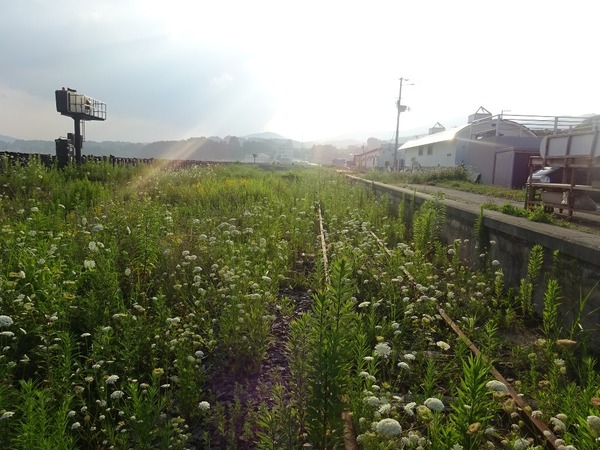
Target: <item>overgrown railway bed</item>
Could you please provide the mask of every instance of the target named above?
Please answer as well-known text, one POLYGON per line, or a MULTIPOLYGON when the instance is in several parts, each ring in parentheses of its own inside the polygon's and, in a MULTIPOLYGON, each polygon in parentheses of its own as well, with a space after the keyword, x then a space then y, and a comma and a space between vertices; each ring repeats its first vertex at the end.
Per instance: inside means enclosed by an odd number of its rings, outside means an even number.
POLYGON ((527 275, 515 289, 505 285, 502 265, 483 252, 474 271, 461 257, 471 235, 444 245, 438 236, 446 214, 440 201, 423 202, 408 224, 388 201, 325 169, 274 171, 246 165, 212 166, 177 169, 170 167, 114 167, 107 163, 57 171, 41 166, 13 167, 1 173, 0 294, 0 446, 19 450, 32 448, 315 449, 473 449, 596 448, 600 434, 600 379, 597 362, 587 345, 588 332, 577 318, 572 327, 562 324, 561 258, 556 254, 542 274, 542 249, 536 246, 529 256, 527 275), (533 296, 544 295, 543 315, 533 314, 533 296))

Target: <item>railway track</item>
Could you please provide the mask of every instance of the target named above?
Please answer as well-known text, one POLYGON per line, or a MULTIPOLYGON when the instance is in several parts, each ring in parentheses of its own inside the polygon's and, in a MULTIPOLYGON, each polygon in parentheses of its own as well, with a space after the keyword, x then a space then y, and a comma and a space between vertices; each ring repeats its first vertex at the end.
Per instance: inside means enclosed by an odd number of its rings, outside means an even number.
MULTIPOLYGON (((496 380, 506 386, 508 394, 518 408, 519 415, 526 424, 532 438, 539 444, 550 450, 557 450, 561 449, 560 441, 547 424, 531 414, 532 408, 509 381, 492 365, 490 373, 496 380)), ((488 359, 459 326, 437 303, 436 310, 450 330, 464 342, 473 354, 488 359)), ((359 449, 355 427, 350 413, 344 412, 343 417, 345 426, 344 435, 345 450, 355 450, 359 449)), ((319 231, 319 240, 321 245, 322 259, 326 273, 325 278, 329 280, 328 272, 329 258, 327 252, 327 246, 323 216, 319 204, 318 209, 319 231)), ((388 257, 392 257, 393 253, 375 233, 371 231, 371 235, 377 242, 381 249, 388 257)), ((402 270, 406 281, 416 290, 418 285, 411 273, 404 266, 402 270)))

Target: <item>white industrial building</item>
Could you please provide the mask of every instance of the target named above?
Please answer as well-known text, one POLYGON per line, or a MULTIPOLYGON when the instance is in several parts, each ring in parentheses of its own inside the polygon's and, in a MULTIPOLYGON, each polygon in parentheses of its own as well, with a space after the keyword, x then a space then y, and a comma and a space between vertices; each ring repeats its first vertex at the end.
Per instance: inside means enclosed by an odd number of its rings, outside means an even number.
POLYGON ((482 183, 502 185, 509 187, 520 187, 525 184, 529 156, 538 152, 541 138, 524 124, 506 118, 501 115, 495 116, 481 106, 475 113, 469 116, 467 125, 446 129, 439 123, 432 127, 428 135, 410 140, 399 148, 399 152, 405 154, 405 169, 415 169, 464 165, 470 169, 482 183))
MULTIPOLYGON (((475 113, 469 116, 466 125, 447 129, 438 122, 430 129, 428 134, 407 141, 397 149, 398 166, 400 170, 415 170, 439 167, 465 166, 472 172, 473 178, 483 183, 503 186, 511 188, 521 188, 525 185, 528 175, 530 156, 539 155, 542 136, 566 133, 590 119, 585 117, 558 116, 510 115, 503 114, 493 115, 481 106, 475 113)), ((354 164, 359 170, 378 169, 384 170, 393 168, 395 152, 392 145, 365 152, 354 157, 354 164)))

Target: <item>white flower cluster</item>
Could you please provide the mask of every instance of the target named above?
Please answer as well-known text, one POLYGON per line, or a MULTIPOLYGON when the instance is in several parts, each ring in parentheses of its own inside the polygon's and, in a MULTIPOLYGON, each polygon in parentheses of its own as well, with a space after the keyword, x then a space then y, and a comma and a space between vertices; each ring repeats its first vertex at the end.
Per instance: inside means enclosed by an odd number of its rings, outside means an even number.
POLYGON ((506 385, 503 383, 497 380, 492 380, 486 383, 486 388, 490 391, 495 392, 508 393, 508 389, 506 385))
POLYGON ((13 324, 13 319, 10 317, 6 315, 0 315, 0 328, 4 328, 9 326, 13 324))
POLYGON ((117 383, 115 382, 119 380, 119 376, 117 375, 110 375, 105 381, 106 384, 112 384, 117 383))
POLYGON ((443 411, 445 407, 442 401, 436 398, 429 398, 424 401, 424 405, 430 409, 430 410, 439 412, 443 411))
POLYGON ((391 348, 387 342, 381 342, 376 345, 374 351, 377 356, 388 357, 391 353, 391 348))
POLYGON ((443 341, 439 341, 435 343, 439 348, 445 351, 450 349, 450 345, 447 343, 443 341))
POLYGON ((205 401, 201 401, 198 406, 199 409, 203 411, 205 411, 210 409, 210 405, 209 402, 205 401))
POLYGON ((599 437, 600 437, 600 417, 593 415, 587 417, 587 423, 588 427, 594 436, 599 437))
POLYGON ((390 418, 385 418, 378 422, 375 426, 377 433, 383 436, 390 437, 397 436, 402 432, 402 428, 398 421, 394 419, 390 418))

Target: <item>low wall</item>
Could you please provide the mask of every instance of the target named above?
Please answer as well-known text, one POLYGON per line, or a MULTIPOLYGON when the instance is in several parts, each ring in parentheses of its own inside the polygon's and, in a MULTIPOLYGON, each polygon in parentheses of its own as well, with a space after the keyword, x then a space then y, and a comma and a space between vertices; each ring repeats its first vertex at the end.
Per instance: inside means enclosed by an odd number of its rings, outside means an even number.
MULTIPOLYGON (((486 238, 485 249, 477 248, 474 227, 480 213, 480 206, 442 199, 446 209, 446 223, 443 229, 441 239, 447 244, 457 239, 468 240, 463 257, 475 268, 482 252, 487 251, 491 260, 498 260, 504 272, 507 285, 518 291, 520 280, 526 276, 531 248, 538 244, 544 248, 544 264, 543 273, 548 273, 553 266, 553 253, 559 251, 560 270, 561 304, 559 311, 564 327, 569 327, 578 314, 581 300, 589 296, 582 314, 584 328, 592 332, 592 346, 596 351, 600 349, 600 236, 581 232, 548 224, 539 223, 489 210, 483 210, 483 222, 486 238), (494 241, 494 245, 489 245, 489 241, 494 241)), ((416 209, 427 200, 432 200, 436 197, 423 193, 370 181, 355 177, 351 177, 354 181, 362 183, 379 195, 388 195, 397 209, 402 204, 406 205, 405 216, 411 218, 416 209), (405 198, 412 201, 401 202, 405 198)), ((543 310, 543 297, 546 286, 542 275, 534 296, 534 309, 540 317, 543 310)))

